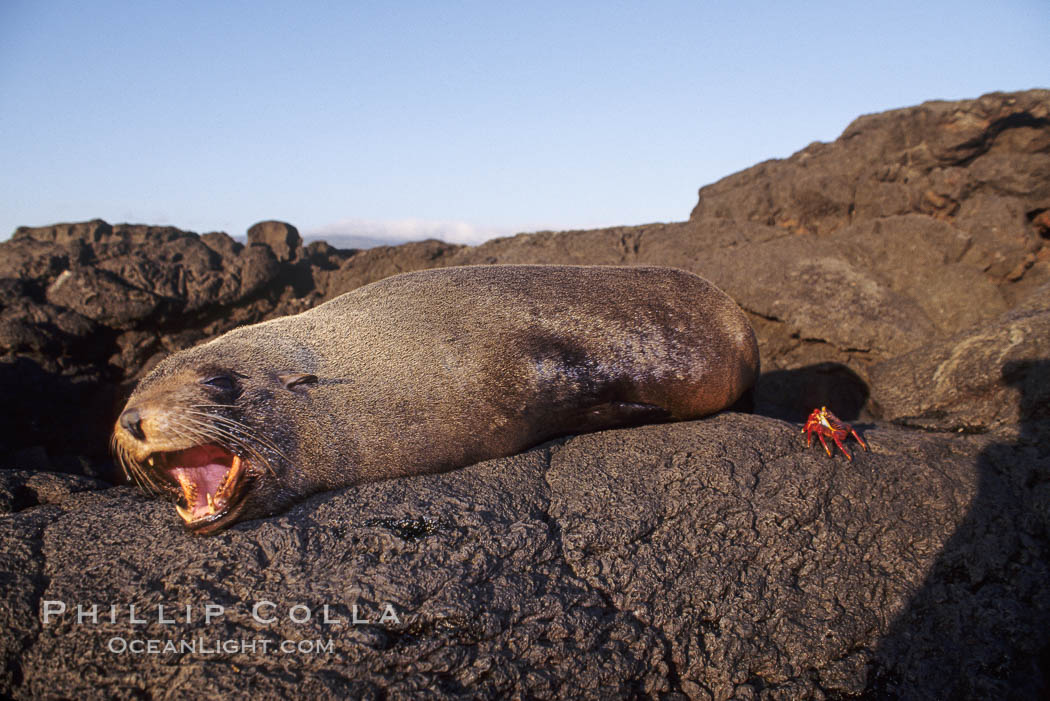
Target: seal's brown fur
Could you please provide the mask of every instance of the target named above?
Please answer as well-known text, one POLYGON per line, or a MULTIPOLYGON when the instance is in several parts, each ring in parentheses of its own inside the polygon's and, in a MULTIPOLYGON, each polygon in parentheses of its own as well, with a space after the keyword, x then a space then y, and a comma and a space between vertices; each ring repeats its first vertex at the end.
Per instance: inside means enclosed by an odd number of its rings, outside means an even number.
POLYGON ((445 268, 398 275, 358 289, 301 314, 236 329, 212 341, 168 357, 142 381, 126 405, 139 423, 118 422, 114 441, 129 464, 140 468, 149 456, 206 442, 216 442, 249 461, 252 470, 235 511, 207 527, 210 531, 236 520, 276 513, 310 493, 365 481, 451 469, 524 449, 555 436, 654 421, 697 418, 729 406, 753 384, 759 370, 755 335, 744 314, 726 294, 698 276, 668 268, 549 266, 524 265, 445 268), (208 433, 209 414, 224 431, 208 433))

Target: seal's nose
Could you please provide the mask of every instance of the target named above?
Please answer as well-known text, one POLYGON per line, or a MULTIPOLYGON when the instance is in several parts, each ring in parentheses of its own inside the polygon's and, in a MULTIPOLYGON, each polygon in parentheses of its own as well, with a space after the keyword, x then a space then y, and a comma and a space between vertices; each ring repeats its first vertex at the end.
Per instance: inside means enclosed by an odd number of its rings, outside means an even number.
POLYGON ((141 418, 137 409, 132 408, 127 410, 122 413, 119 419, 119 424, 129 433, 138 440, 145 440, 145 436, 141 426, 141 418))

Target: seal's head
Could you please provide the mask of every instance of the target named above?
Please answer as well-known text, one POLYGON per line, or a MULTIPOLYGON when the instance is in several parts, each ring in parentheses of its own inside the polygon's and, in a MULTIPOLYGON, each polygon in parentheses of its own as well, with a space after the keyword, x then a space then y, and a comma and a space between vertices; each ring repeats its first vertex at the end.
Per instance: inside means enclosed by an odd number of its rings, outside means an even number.
POLYGON ((213 346, 207 354, 200 353, 208 344, 170 356, 148 375, 134 391, 116 422, 112 442, 114 453, 128 475, 148 491, 167 493, 175 500, 175 508, 187 529, 200 534, 213 533, 235 522, 275 513, 302 497, 301 473, 295 466, 301 458, 294 425, 283 431, 280 419, 317 378, 305 372, 275 372, 263 363, 243 363, 250 354, 220 352, 227 349, 213 346))

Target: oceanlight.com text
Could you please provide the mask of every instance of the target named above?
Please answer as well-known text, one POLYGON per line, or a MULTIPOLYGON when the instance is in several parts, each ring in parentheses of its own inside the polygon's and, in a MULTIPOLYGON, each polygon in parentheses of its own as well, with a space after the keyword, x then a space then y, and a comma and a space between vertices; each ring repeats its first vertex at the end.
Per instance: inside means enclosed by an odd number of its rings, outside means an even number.
POLYGON ((334 649, 334 640, 286 640, 278 641, 266 639, 224 639, 191 638, 176 640, 125 638, 118 635, 109 639, 106 647, 109 652, 117 655, 174 654, 216 655, 251 654, 331 654, 334 649))

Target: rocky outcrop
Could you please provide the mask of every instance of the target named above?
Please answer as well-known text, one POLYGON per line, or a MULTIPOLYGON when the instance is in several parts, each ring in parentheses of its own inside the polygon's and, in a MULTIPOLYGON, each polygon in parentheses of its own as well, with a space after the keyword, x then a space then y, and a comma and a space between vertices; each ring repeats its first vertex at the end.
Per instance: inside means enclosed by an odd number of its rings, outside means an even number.
POLYGON ((1034 91, 936 103, 859 118, 838 138, 704 186, 689 221, 591 231, 526 233, 470 247, 432 241, 357 251, 303 243, 295 226, 268 220, 249 229, 246 246, 227 235, 93 221, 19 230, 0 246, 0 387, 8 400, 0 411, 0 626, 0 696, 180 695, 179 688, 223 694, 407 697, 746 698, 1037 698, 1050 692, 1050 506, 1050 91, 1034 91), (246 523, 207 540, 182 534, 169 505, 94 478, 116 480, 105 444, 124 394, 162 357, 239 325, 299 311, 387 275, 434 266, 497 263, 667 264, 698 272, 726 290, 746 309, 758 333, 764 371, 754 396, 755 415, 728 413, 703 421, 578 436, 448 474, 379 483, 317 496, 281 517, 246 523), (249 652, 113 653, 112 639, 330 641, 332 649, 289 655, 249 652), (798 427, 810 408, 824 404, 855 424, 871 446, 851 463, 805 447, 798 427), (112 623, 77 623, 73 606, 95 602, 124 607, 112 623), (273 602, 276 621, 260 622, 249 610, 256 601, 273 602), (43 622, 44 601, 65 602, 65 615, 43 622), (157 621, 156 605, 181 608, 175 623, 157 621), (203 620, 208 602, 226 606, 223 618, 203 620), (130 622, 131 604, 149 613, 143 624, 130 622), (311 621, 298 624, 288 612, 301 604, 311 621), (346 624, 356 603, 367 623, 346 624), (325 604, 343 626, 322 623, 325 604), (398 620, 378 620, 387 603, 398 620))
POLYGON ((996 278, 1017 280, 1039 260, 1037 275, 1044 279, 1050 266, 1045 256, 1037 258, 1039 246, 1034 223, 1050 204, 1050 91, 1036 90, 1023 93, 994 93, 975 100, 955 102, 931 102, 915 107, 862 117, 854 121, 838 140, 830 144, 815 143, 786 160, 765 162, 702 189, 691 219, 722 218, 760 223, 799 233, 827 234, 859 222, 915 213, 949 222, 971 238, 963 257, 996 278))
MULTIPOLYGON (((990 323, 982 324, 920 349, 883 362, 872 368, 873 401, 882 417, 903 424, 938 430, 982 432, 991 428, 1017 435, 1021 426, 1037 417, 1050 419, 1050 384, 1041 369, 1050 348, 1050 285, 1045 285, 1022 307, 1009 311, 990 323)), ((1048 429, 1039 422, 1035 426, 1048 429)))
POLYGON ((297 229, 292 225, 278 221, 268 220, 254 225, 247 230, 247 240, 250 245, 265 246, 275 255, 278 261, 286 262, 296 259, 302 246, 302 239, 297 229))
POLYGON ((580 698, 852 698, 866 692, 877 698, 1034 698, 1040 688, 1039 656, 1050 620, 1049 565, 1032 543, 1045 544, 1050 463, 1021 460, 1024 449, 983 436, 935 435, 885 426, 863 431, 871 450, 850 463, 802 447, 796 426, 775 419, 728 413, 709 420, 580 436, 447 474, 383 482, 317 496, 281 517, 241 524, 211 539, 184 534, 171 507, 128 488, 95 489, 83 479, 1 471, 0 502, 16 510, 1 521, 6 680, 0 690, 23 697, 91 695, 96 688, 121 697, 189 690, 187 694, 279 696, 291 690, 327 697, 450 698, 510 696, 580 698), (226 641, 304 642, 304 652, 206 651, 226 641), (123 646, 144 641, 206 641, 204 650, 134 654, 123 646), (103 603, 101 623, 76 618, 77 608, 103 603), (206 621, 204 605, 224 606, 224 615, 206 621), (1032 479, 1043 487, 1037 496, 1023 486, 1032 479), (397 617, 379 621, 389 604, 397 617), (109 623, 109 604, 121 607, 109 623))

